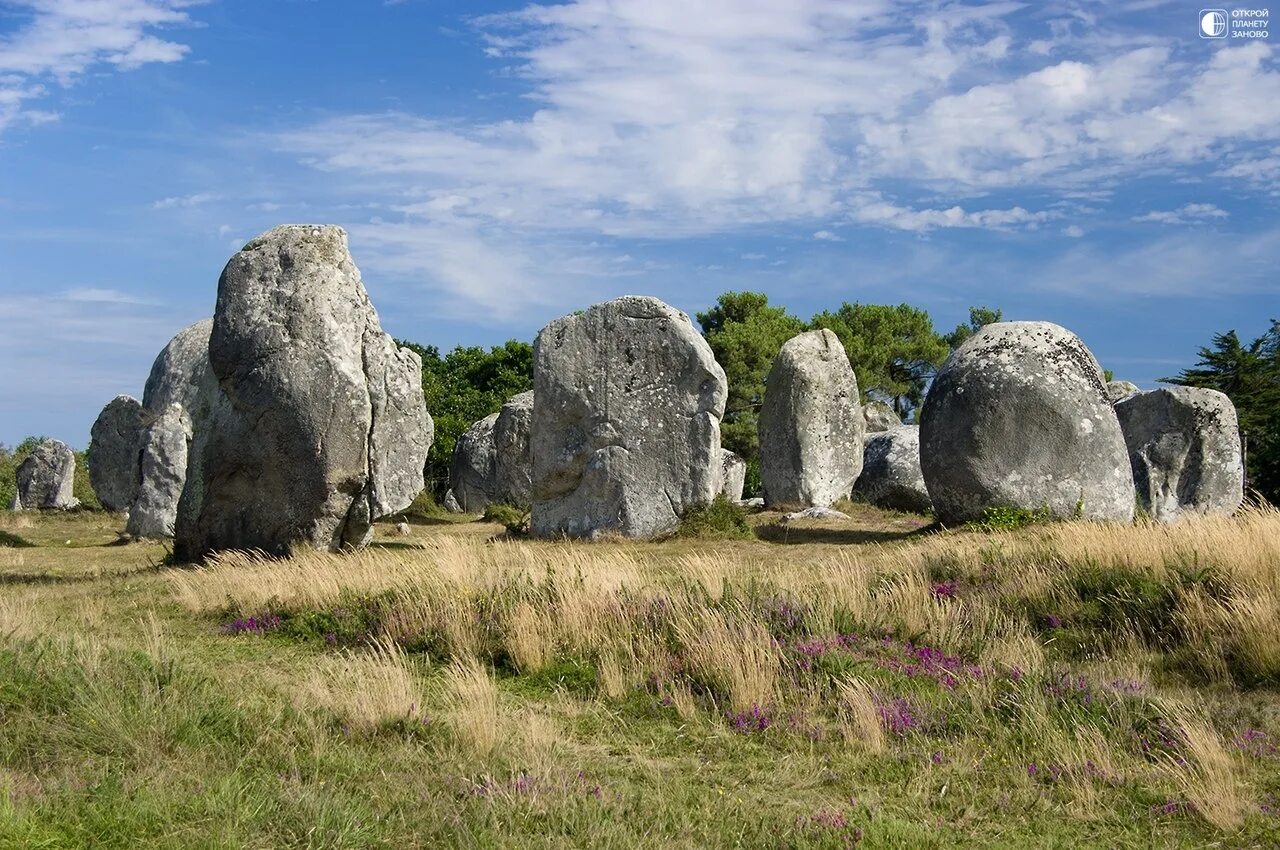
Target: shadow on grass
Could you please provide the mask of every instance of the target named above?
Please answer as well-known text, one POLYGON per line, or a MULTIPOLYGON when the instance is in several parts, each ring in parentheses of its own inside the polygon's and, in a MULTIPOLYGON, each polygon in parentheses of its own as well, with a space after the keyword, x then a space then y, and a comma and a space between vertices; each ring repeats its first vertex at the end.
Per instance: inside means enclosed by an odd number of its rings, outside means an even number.
POLYGON ((21 548, 35 548, 35 544, 18 535, 6 531, 0 530, 0 547, 21 548))
POLYGON ((767 542, 788 545, 815 544, 853 545, 901 541, 939 532, 943 529, 940 524, 934 523, 913 529, 891 530, 874 530, 862 528, 851 528, 789 525, 780 523, 773 523, 755 527, 756 538, 767 542))

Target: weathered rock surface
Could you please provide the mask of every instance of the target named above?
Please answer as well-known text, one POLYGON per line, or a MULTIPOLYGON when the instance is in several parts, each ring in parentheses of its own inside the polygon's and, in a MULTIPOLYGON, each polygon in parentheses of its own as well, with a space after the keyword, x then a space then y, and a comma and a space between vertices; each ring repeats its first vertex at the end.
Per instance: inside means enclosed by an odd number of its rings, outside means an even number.
POLYGON ((482 513, 488 505, 499 500, 495 496, 495 470, 496 450, 494 438, 494 427, 499 415, 494 413, 474 423, 458 437, 451 460, 449 473, 450 489, 462 513, 482 513))
POLYGON ((931 500, 941 522, 954 523, 975 520, 989 507, 1047 508, 1054 516, 1129 521, 1134 512, 1134 489, 1124 440, 1097 361, 1080 339, 1060 326, 1046 322, 1002 322, 985 326, 953 352, 934 379, 924 406, 920 434, 921 467, 931 500))
POLYGON ((737 502, 742 500, 747 469, 747 462, 735 453, 727 449, 721 448, 720 453, 721 472, 720 485, 718 492, 730 500, 737 502))
POLYGON ((464 512, 452 489, 446 491, 443 501, 443 506, 448 513, 460 514, 464 512))
POLYGON ((848 495, 861 470, 865 427, 855 374, 836 335, 825 329, 802 333, 784 344, 769 373, 758 425, 763 491, 767 505, 790 504, 825 507, 848 495))
POLYGON ((218 550, 253 548, 283 555, 299 544, 332 550, 367 543, 374 518, 405 508, 423 487, 422 470, 434 430, 421 393, 421 363, 416 353, 400 348, 383 332, 348 250, 345 231, 335 226, 282 225, 256 238, 230 259, 221 277, 209 345, 209 378, 196 380, 200 388, 192 417, 195 433, 176 525, 175 555, 188 561, 218 550))
POLYGON ((190 419, 180 404, 172 403, 158 414, 147 413, 146 418, 150 420, 144 427, 139 442, 139 456, 140 484, 129 514, 125 532, 136 538, 173 537, 179 501, 185 484, 192 429, 190 419))
POLYGON ((1170 387, 1132 395, 1117 403, 1115 407, 1128 449, 1139 503, 1150 516, 1161 521, 1172 521, 1185 512, 1229 514, 1242 505, 1244 476, 1242 449, 1235 407, 1226 395, 1215 390, 1189 387, 1170 387))
POLYGON ((46 439, 37 445, 16 469, 16 492, 13 509, 18 510, 43 509, 72 509, 80 504, 73 494, 75 467, 75 456, 73 450, 60 440, 46 439))
POLYGON ((88 468, 90 483, 101 504, 110 511, 128 511, 137 494, 139 483, 139 450, 142 428, 143 407, 138 400, 126 395, 119 395, 105 406, 92 426, 88 468))
POLYGON ((535 346, 533 429, 531 441, 533 462, 531 531, 537 535, 595 536, 611 532, 634 538, 647 538, 672 530, 687 506, 712 500, 721 483, 720 424, 727 393, 726 377, 707 344, 685 314, 652 297, 626 296, 550 322, 538 335, 535 346))
POLYGON ((866 434, 887 431, 902 425, 901 419, 896 412, 893 407, 883 402, 873 400, 864 405, 862 410, 866 427, 866 434))
POLYGON ((922 513, 931 510, 931 504, 920 466, 919 428, 911 425, 901 425, 889 430, 868 435, 865 444, 862 470, 853 489, 853 498, 887 509, 922 513))
POLYGON ((532 504, 532 477, 531 437, 535 394, 531 390, 512 397, 503 405, 494 424, 493 438, 495 449, 494 477, 496 494, 500 502, 526 508, 532 504))
POLYGON ((174 336, 156 358, 145 385, 142 406, 157 415, 162 414, 170 404, 177 403, 190 415, 199 408, 201 387, 209 370, 209 343, 214 320, 210 318, 193 323, 174 336))
POLYGON ((481 513, 491 504, 502 503, 527 508, 531 502, 531 469, 530 440, 533 406, 533 392, 529 391, 512 397, 496 412, 474 423, 459 437, 451 460, 449 476, 450 490, 461 512, 481 513))
POLYGON ((1140 391, 1138 386, 1133 382, 1122 380, 1111 380, 1106 386, 1108 395, 1113 403, 1119 402, 1123 399, 1140 391))

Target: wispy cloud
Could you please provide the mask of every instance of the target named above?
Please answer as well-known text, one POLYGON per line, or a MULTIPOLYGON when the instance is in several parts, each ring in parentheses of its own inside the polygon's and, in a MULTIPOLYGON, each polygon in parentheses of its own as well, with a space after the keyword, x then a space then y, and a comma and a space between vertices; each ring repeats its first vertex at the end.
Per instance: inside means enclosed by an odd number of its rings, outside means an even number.
POLYGON ((203 205, 219 199, 218 195, 211 193, 196 193, 191 195, 166 197, 152 203, 152 208, 158 210, 178 208, 188 208, 203 205))
POLYGON ((199 0, 17 0, 5 4, 21 22, 12 32, 0 37, 0 131, 18 123, 40 123, 56 119, 56 112, 41 105, 53 97, 53 87, 68 88, 82 75, 96 68, 109 67, 126 72, 150 63, 169 63, 181 60, 189 51, 189 46, 161 38, 154 33, 164 28, 190 24, 187 9, 199 0))
POLYGON ((1189 203, 1175 210, 1152 211, 1133 217, 1134 222, 1151 222, 1165 224, 1181 224, 1200 223, 1208 220, 1229 218, 1228 212, 1211 203, 1189 203))

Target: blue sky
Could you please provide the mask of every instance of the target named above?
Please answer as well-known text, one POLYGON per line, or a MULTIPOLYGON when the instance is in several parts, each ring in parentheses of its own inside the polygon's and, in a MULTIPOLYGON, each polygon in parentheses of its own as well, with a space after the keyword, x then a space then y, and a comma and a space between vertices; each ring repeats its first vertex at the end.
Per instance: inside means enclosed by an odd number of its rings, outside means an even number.
POLYGON ((98 409, 118 392, 139 395, 153 356, 181 326, 212 313, 219 271, 243 241, 280 222, 341 223, 387 330, 440 348, 531 337, 550 318, 621 293, 655 294, 693 314, 727 289, 759 289, 804 317, 845 300, 922 305, 947 330, 975 303, 1001 307, 1007 318, 1055 320, 1080 334, 1109 369, 1145 385, 1188 364, 1213 332, 1234 328, 1252 338, 1280 314, 1280 71, 1269 39, 1199 39, 1196 2, 938 3, 889 0, 592 0, 555 4, 349 0, 0 0, 0 442, 43 433, 83 446, 98 409))

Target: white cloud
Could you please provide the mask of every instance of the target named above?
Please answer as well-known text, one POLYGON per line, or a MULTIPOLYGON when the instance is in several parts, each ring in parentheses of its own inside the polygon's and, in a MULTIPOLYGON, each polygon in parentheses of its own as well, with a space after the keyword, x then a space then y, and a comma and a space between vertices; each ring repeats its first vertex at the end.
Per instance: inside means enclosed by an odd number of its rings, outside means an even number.
POLYGON ((197 193, 192 195, 168 197, 153 202, 152 209, 158 209, 187 208, 202 205, 219 199, 219 196, 211 193, 197 193))
POLYGON ((1228 218, 1229 213, 1213 204, 1209 203, 1189 203, 1176 210, 1160 211, 1151 211, 1132 218, 1136 222, 1152 222, 1166 224, 1186 224, 1203 222, 1207 220, 1228 218))
MULTIPOLYGON (((1280 74, 1266 45, 1242 45, 1206 52, 1180 38, 1133 34, 1132 22, 1115 24, 1104 4, 1084 3, 1036 19, 1039 55, 1009 15, 1035 16, 1022 4, 943 5, 923 0, 707 0, 579 0, 475 20, 491 54, 528 85, 529 113, 506 120, 473 123, 450 116, 389 113, 338 115, 272 136, 273 146, 376 199, 412 249, 419 275, 436 281, 431 250, 458 228, 517 257, 538 255, 545 239, 590 241, 604 236, 671 239, 794 223, 811 229, 829 221, 923 233, 944 228, 1034 230, 1068 215, 1054 203, 1068 197, 1112 202, 1125 179, 1204 167, 1234 149, 1239 157, 1252 146, 1280 143, 1280 74), (972 198, 998 192, 1027 196, 979 206, 972 198), (906 197, 932 198, 914 206, 906 197)), ((480 308, 505 309, 504 294, 457 263, 454 281, 431 284, 480 308)), ((1077 223, 1061 231, 1071 238, 1084 233, 1077 223)))
POLYGON ((1054 212, 1031 212, 1021 207, 968 211, 958 206, 942 209, 916 209, 885 201, 873 194, 856 200, 851 217, 856 222, 915 232, 924 232, 938 228, 979 228, 996 230, 1035 229, 1042 223, 1056 217, 1054 212))
POLYGON ((829 230, 824 230, 815 231, 812 236, 813 240, 822 241, 838 242, 843 241, 842 237, 829 230))
POLYGON ((1073 238, 1080 238, 1084 236, 1085 232, 1083 228, 1077 225, 1069 225, 1062 230, 1063 234, 1068 237, 1073 238))
POLYGON ((0 39, 0 131, 18 123, 38 123, 55 119, 56 113, 31 105, 51 96, 49 84, 69 87, 77 78, 100 66, 111 66, 127 72, 149 63, 179 62, 189 51, 188 46, 159 38, 151 31, 191 23, 186 10, 195 0, 18 0, 5 4, 15 8, 7 13, 23 22, 0 39))

